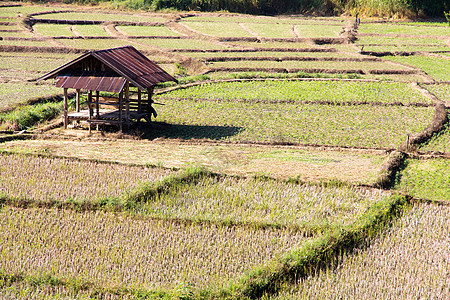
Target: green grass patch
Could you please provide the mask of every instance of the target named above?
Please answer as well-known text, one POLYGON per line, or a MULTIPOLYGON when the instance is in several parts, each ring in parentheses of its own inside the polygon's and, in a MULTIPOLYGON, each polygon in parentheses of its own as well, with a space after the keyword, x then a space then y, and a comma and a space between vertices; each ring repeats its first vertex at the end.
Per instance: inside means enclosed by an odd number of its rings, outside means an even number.
POLYGON ((22 130, 27 129, 36 125, 37 124, 47 120, 53 119, 61 113, 63 105, 61 102, 57 102, 53 103, 43 103, 30 106, 23 106, 18 108, 11 112, 0 115, 0 119, 1 127, 7 128, 5 129, 22 130))
POLYGON ((155 46, 164 49, 199 49, 203 50, 212 49, 223 49, 226 47, 219 44, 201 40, 187 39, 179 39, 181 40, 175 39, 139 39, 139 43, 147 44, 151 46, 155 46))
POLYGON ((174 125, 162 131, 153 133, 153 138, 162 135, 172 138, 204 138, 216 140, 283 143, 289 142, 304 144, 367 147, 397 148, 405 139, 408 133, 419 133, 430 123, 434 108, 358 106, 309 105, 292 103, 259 103, 231 101, 206 101, 170 99, 164 99, 165 106, 161 106, 158 110, 160 120, 174 125))
POLYGON ((128 41, 117 39, 69 39, 65 40, 57 40, 66 47, 79 49, 96 50, 119 47, 128 45, 131 43, 128 41))
POLYGON ((188 22, 183 24, 196 31, 199 31, 205 34, 221 37, 253 37, 253 35, 244 29, 237 23, 229 23, 207 22, 188 22))
POLYGON ((279 52, 271 51, 255 51, 253 52, 221 52, 217 53, 211 52, 201 53, 203 52, 182 53, 185 55, 192 57, 201 58, 205 59, 211 57, 244 57, 250 59, 253 57, 259 58, 264 57, 273 57, 277 58, 292 57, 296 57, 331 58, 329 57, 336 58, 334 57, 343 58, 358 58, 363 57, 357 53, 331 52, 297 52, 277 51, 279 52))
POLYGON ((256 36, 270 38, 274 37, 283 38, 295 38, 296 36, 294 32, 294 25, 286 24, 270 24, 270 25, 258 23, 249 23, 248 21, 243 25, 247 28, 258 35, 256 36))
POLYGON ((428 84, 426 85, 422 85, 422 87, 423 87, 429 91, 437 97, 442 101, 444 101, 449 107, 450 105, 450 84, 428 84))
POLYGON ((361 47, 364 45, 354 45, 361 50, 367 51, 380 52, 416 52, 420 51, 427 52, 434 52, 438 53, 442 55, 446 53, 440 53, 443 51, 450 51, 450 48, 446 47, 443 47, 439 45, 431 46, 419 46, 401 45, 379 46, 364 46, 364 48, 361 47))
POLYGON ((377 44, 382 45, 389 44, 401 46, 409 46, 413 49, 416 47, 411 45, 434 45, 445 46, 447 45, 445 41, 440 39, 428 38, 397 37, 381 36, 360 36, 356 42, 356 44, 364 45, 373 44, 377 44))
POLYGON ((384 23, 380 24, 374 23, 363 23, 359 26, 358 31, 360 33, 366 33, 389 34, 400 34, 417 35, 440 36, 444 37, 450 35, 450 28, 443 26, 435 26, 446 23, 414 23, 400 24, 384 23), (421 26, 413 26, 415 25, 423 25, 421 26), (423 26, 425 25, 433 25, 431 26, 423 26))
POLYGON ((312 48, 317 49, 319 48, 326 49, 326 47, 320 46, 315 44, 299 42, 260 42, 262 43, 256 42, 232 42, 233 45, 244 46, 244 47, 255 48, 279 48, 300 49, 310 49, 312 48))
POLYGON ((305 81, 275 81, 267 80, 265 81, 255 81, 231 82, 204 84, 184 89, 177 90, 157 96, 157 99, 190 99, 229 100, 262 101, 275 102, 288 101, 303 102, 328 101, 336 103, 353 102, 357 103, 362 102, 369 102, 392 103, 396 102, 404 104, 419 103, 426 103, 430 104, 433 102, 405 83, 367 82, 305 81))
POLYGON ((356 61, 290 61, 292 60, 284 61, 252 61, 236 61, 214 62, 208 64, 208 66, 220 68, 220 67, 227 68, 280 68, 288 70, 305 69, 312 69, 322 70, 330 70, 345 71, 349 70, 357 72, 363 71, 368 73, 372 70, 382 71, 401 70, 411 70, 411 68, 386 61, 366 61, 362 62, 356 61))
POLYGON ((49 37, 58 36, 65 36, 70 37, 75 35, 71 29, 70 30, 70 25, 60 24, 35 24, 33 27, 34 32, 35 32, 44 36, 51 36, 49 37))
POLYGON ((341 30, 342 31, 343 24, 338 26, 330 25, 312 25, 308 24, 308 25, 304 24, 306 25, 294 25, 298 33, 299 31, 300 37, 316 38, 325 37, 338 37, 341 30))
POLYGON ((111 36, 99 25, 73 25, 74 31, 82 36, 111 36))
MULTIPOLYGON (((0 16, 11 17, 16 17, 20 14, 24 15, 28 14, 33 13, 48 11, 50 7, 46 6, 28 5, 22 5, 24 6, 3 7, 0 8, 0 16)), ((58 9, 60 8, 55 6, 51 8, 54 9, 58 9)))
MULTIPOLYGON (((9 70, 17 70, 33 72, 37 73, 42 72, 46 73, 64 64, 74 57, 74 55, 63 55, 59 56, 53 55, 44 55, 33 53, 26 53, 22 54, 14 53, 0 53, 0 62, 2 66, 7 66, 9 70)), ((44 86, 35 86, 37 90, 42 89, 44 86)), ((30 84, 23 83, 25 90, 30 84)), ((5 93, 7 92, 5 89, 5 93)))
POLYGON ((168 20, 162 16, 158 16, 146 14, 136 14, 104 13, 92 12, 88 13, 80 12, 69 12, 67 13, 57 13, 47 14, 36 16, 36 18, 45 19, 70 20, 75 20, 98 21, 112 21, 110 20, 118 21, 141 22, 164 22, 168 20))
POLYGON ((442 131, 437 135, 436 135, 425 145, 421 147, 420 146, 420 150, 425 151, 435 151, 445 153, 450 153, 450 127, 448 122, 446 129, 442 131))
POLYGON ((54 96, 61 93, 61 89, 57 88, 53 86, 45 85, 37 85, 22 83, 0 83, 0 112, 8 111, 16 107, 21 104, 27 104, 31 100, 43 97, 49 97, 54 96))
POLYGON ((180 36, 182 35, 178 33, 171 30, 167 27, 163 26, 117 26, 116 29, 128 35, 133 36, 180 36))
POLYGON ((15 32, 4 31, 0 32, 0 37, 25 37, 29 38, 34 36, 33 35, 31 32, 23 30, 15 32))
POLYGON ((398 183, 395 188, 416 197, 434 200, 441 200, 450 201, 450 160, 446 159, 411 160, 413 159, 407 161, 407 167, 401 172, 401 176, 398 183))
POLYGON ((450 60, 448 59, 435 57, 417 56, 388 56, 383 58, 389 60, 396 62, 402 63, 408 65, 421 69, 434 79, 440 81, 450 81, 450 60))
POLYGON ((49 41, 42 40, 42 41, 21 40, 0 40, 0 45, 20 46, 39 47, 45 47, 54 46, 53 44, 49 43, 49 41))

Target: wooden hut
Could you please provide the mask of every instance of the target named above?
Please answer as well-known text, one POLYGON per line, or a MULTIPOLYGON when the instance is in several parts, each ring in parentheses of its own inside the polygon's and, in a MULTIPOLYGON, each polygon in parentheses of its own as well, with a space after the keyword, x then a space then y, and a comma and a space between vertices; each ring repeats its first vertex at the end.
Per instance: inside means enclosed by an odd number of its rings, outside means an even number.
POLYGON ((177 80, 133 47, 127 46, 117 48, 94 51, 89 52, 37 79, 37 81, 54 78, 58 79, 56 85, 64 89, 64 127, 67 128, 69 121, 88 121, 90 131, 92 125, 109 124, 117 125, 122 132, 124 125, 129 127, 132 122, 138 122, 143 119, 151 122, 151 117, 155 112, 152 106, 152 97, 154 86, 158 83, 177 80), (73 112, 68 112, 68 89, 76 89, 76 106, 73 112), (87 93, 87 110, 80 110, 80 96, 82 92, 87 93), (100 92, 109 92, 107 97, 100 97, 100 92))

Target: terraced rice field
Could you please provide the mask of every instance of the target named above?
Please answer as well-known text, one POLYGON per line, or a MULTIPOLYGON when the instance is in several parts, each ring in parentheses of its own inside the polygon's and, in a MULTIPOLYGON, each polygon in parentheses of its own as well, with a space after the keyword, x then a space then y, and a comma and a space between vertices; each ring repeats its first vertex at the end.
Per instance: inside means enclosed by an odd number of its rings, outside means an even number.
POLYGON ((434 106, 439 102, 449 103, 448 26, 438 22, 394 22, 363 19, 357 31, 348 33, 355 17, 259 16, 226 13, 136 12, 84 6, 16 3, 23 6, 0 7, 0 130, 0 245, 0 299, 249 299, 422 298, 449 299, 447 268, 449 243, 448 204, 450 200, 449 129, 441 110, 434 106), (170 91, 171 84, 156 86, 155 107, 159 115, 149 127, 146 121, 122 134, 104 126, 90 134, 82 128, 64 129, 60 125, 61 102, 33 104, 39 98, 62 93, 52 82, 27 83, 90 50, 133 45, 187 85, 170 91), (433 129, 432 137, 408 146, 409 156, 397 151, 409 136, 433 129), (383 51, 407 51, 404 57, 383 51), (34 19, 26 25, 23 17, 34 19))
POLYGON ((157 97, 158 101, 163 101, 167 99, 192 100, 198 99, 209 100, 221 100, 251 102, 278 102, 299 103, 330 102, 334 104, 353 103, 374 103, 393 104, 393 101, 404 105, 413 104, 432 104, 431 100, 425 97, 419 92, 406 83, 396 83, 353 81, 342 82, 336 81, 304 81, 266 80, 264 81, 256 81, 228 82, 205 84, 183 89, 179 89, 171 92, 162 94, 157 97))

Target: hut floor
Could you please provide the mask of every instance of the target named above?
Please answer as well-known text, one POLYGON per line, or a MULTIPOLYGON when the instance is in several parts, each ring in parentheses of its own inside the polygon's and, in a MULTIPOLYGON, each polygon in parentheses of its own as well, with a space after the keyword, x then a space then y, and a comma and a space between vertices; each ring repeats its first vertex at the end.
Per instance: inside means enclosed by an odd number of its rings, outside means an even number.
MULTIPOLYGON (((101 123, 107 123, 109 120, 112 123, 119 123, 119 110, 100 109, 98 116, 95 109, 91 120, 93 124, 97 121, 105 121, 101 123)), ((76 120, 89 121, 89 110, 82 110, 79 112, 70 112, 68 115, 68 120, 76 120)), ((128 121, 138 121, 146 117, 148 115, 145 113, 133 111, 130 111, 128 121)), ((123 117, 122 124, 127 122, 125 111, 122 111, 122 119, 123 117)))

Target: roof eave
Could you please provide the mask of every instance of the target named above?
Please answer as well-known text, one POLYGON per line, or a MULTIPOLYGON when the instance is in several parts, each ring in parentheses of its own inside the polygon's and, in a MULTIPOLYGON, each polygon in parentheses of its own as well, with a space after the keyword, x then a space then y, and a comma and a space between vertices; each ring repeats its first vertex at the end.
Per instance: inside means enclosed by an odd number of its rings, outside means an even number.
POLYGON ((56 77, 60 71, 72 65, 89 56, 94 52, 92 51, 90 51, 79 57, 67 63, 48 73, 36 79, 32 80, 33 81, 40 82, 40 81, 56 77))

